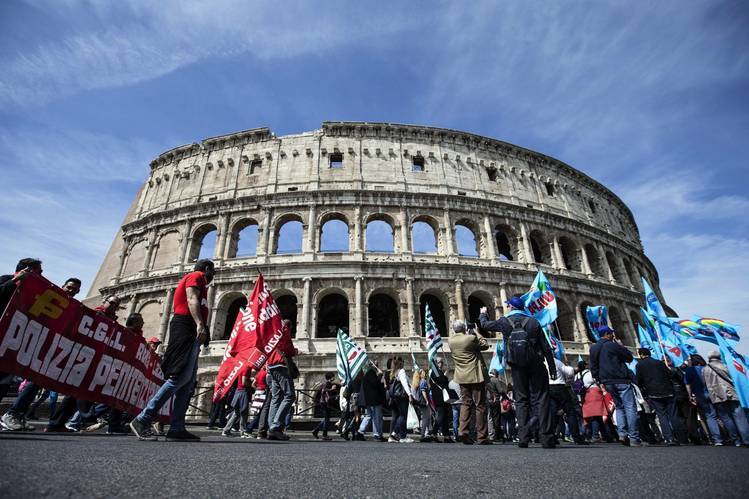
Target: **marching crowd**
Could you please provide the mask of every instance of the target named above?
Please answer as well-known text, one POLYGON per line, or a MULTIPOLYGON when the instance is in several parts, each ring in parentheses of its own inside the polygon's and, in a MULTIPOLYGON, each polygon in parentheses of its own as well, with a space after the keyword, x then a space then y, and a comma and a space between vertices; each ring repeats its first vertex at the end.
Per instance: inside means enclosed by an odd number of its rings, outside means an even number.
MULTIPOLYGON (((415 366, 409 376, 401 357, 389 358, 383 367, 374 360, 346 385, 328 372, 314 390, 314 409, 320 421, 311 432, 315 439, 331 440, 334 432, 346 439, 399 443, 434 442, 490 445, 494 442, 513 442, 523 449, 533 442, 552 449, 562 442, 584 445, 617 441, 632 448, 647 445, 724 445, 749 446, 749 423, 719 352, 710 352, 707 360, 695 353, 684 366, 652 358, 650 350, 640 347, 636 367, 632 370, 633 355, 606 325, 597 330, 601 339, 590 348, 589 364, 580 359, 573 367, 555 357, 537 321, 527 313, 518 294, 507 301, 508 314, 493 321, 482 308, 477 328, 468 328, 463 321, 456 321, 448 338, 450 357, 437 358, 433 367, 426 371, 415 366), (482 353, 490 348, 485 335, 498 333, 504 338, 504 358, 510 373, 487 370, 482 353), (391 414, 388 432, 385 426, 385 414, 391 414), (333 425, 333 415, 340 415, 333 425)), ((176 286, 168 343, 161 363, 165 381, 140 413, 132 416, 104 404, 86 401, 45 389, 26 379, 20 383, 17 397, 0 420, 4 431, 33 430, 26 420, 35 418, 40 406, 48 399, 50 416, 44 432, 96 431, 106 427, 108 434, 132 434, 142 440, 197 441, 201 438, 187 431, 184 418, 195 387, 200 347, 209 344, 207 290, 216 270, 211 260, 199 260, 176 286), (156 417, 163 405, 174 396, 168 432, 156 417)), ((222 435, 273 440, 288 440, 295 399, 294 379, 300 374, 293 358, 298 354, 290 334, 288 321, 284 321, 284 335, 262 369, 246 372, 214 406, 209 421, 210 429, 222 428, 222 435)), ((28 258, 19 261, 14 274, 0 277, 0 311, 5 309, 17 285, 30 273, 42 274, 42 261, 28 258)), ((95 311, 116 321, 119 299, 108 295, 95 311)), ((142 335, 143 318, 135 312, 126 318, 125 326, 142 335)), ((13 373, 0 373, 0 401, 6 395, 14 378, 13 373)), ((80 291, 80 279, 68 278, 61 287, 72 298, 80 291)), ((152 336, 147 343, 154 353, 160 345, 160 339, 152 336)))

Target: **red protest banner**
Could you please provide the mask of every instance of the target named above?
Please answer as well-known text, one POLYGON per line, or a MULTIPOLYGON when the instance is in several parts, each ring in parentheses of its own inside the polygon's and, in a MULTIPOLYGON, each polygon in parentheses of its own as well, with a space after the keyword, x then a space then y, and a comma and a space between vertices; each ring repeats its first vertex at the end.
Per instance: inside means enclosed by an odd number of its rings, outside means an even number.
POLYGON ((218 372, 213 397, 214 402, 221 399, 239 376, 244 376, 248 368, 260 369, 277 346, 283 334, 281 314, 261 273, 256 282, 248 301, 248 307, 239 311, 218 372))
MULTIPOLYGON (((43 387, 84 400, 106 404, 132 414, 140 411, 163 383, 159 357, 151 352, 142 336, 85 306, 39 275, 30 274, 20 283, 0 320, 0 371, 17 374, 43 387)), ((160 414, 163 420, 170 413, 171 403, 165 405, 160 414)))

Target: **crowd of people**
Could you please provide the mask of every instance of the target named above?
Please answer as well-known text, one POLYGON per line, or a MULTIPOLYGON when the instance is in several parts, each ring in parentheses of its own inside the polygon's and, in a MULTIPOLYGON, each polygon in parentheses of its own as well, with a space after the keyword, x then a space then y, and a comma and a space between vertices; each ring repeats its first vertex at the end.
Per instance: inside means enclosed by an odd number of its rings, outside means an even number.
MULTIPOLYGON (((313 404, 318 422, 312 431, 313 438, 329 441, 334 433, 345 439, 395 443, 432 442, 490 445, 496 442, 510 442, 526 449, 532 441, 550 449, 565 441, 579 446, 617 441, 632 448, 647 445, 724 445, 749 446, 749 423, 719 352, 710 352, 707 360, 695 354, 683 365, 674 365, 667 359, 654 359, 649 349, 639 348, 637 366, 632 370, 633 353, 616 338, 616 332, 606 325, 597 330, 600 338, 590 349, 589 364, 581 359, 573 366, 555 357, 537 320, 528 314, 518 294, 506 302, 508 312, 497 320, 490 320, 486 308, 481 309, 477 327, 470 329, 464 321, 453 322, 448 341, 451 353, 434 359, 434 365, 425 370, 414 365, 410 377, 402 357, 388 358, 383 368, 376 359, 346 383, 327 372, 314 389, 313 404), (485 336, 498 333, 504 338, 503 368, 488 370, 482 353, 490 348, 485 336)), ((199 352, 209 342, 207 288, 216 273, 211 260, 201 260, 177 284, 162 367, 165 381, 139 414, 129 415, 113 407, 56 393, 23 379, 15 399, 0 421, 5 431, 26 431, 34 428, 26 421, 35 418, 40 406, 49 399, 49 416, 45 432, 107 431, 110 435, 132 434, 141 440, 196 441, 201 438, 186 430, 185 415, 195 389, 199 352), (157 418, 160 409, 174 396, 168 432, 157 418)), ((224 397, 214 403, 207 428, 220 429, 223 436, 288 441, 296 392, 293 381, 300 374, 294 359, 298 354, 291 337, 289 321, 283 321, 283 336, 261 370, 251 370, 238 378, 224 397)), ((0 277, 0 310, 4 310, 17 285, 30 273, 42 274, 42 262, 28 257, 19 262, 14 274, 0 277)), ((121 300, 109 295, 95 311, 115 321, 121 300)), ((135 312, 127 317, 124 326, 143 336, 143 318, 135 312)), ((81 281, 73 276, 62 283, 62 290, 72 298, 80 291, 81 281)), ((5 396, 15 376, 0 372, 0 400, 5 396)), ((161 341, 153 336, 146 342, 155 353, 161 341)))

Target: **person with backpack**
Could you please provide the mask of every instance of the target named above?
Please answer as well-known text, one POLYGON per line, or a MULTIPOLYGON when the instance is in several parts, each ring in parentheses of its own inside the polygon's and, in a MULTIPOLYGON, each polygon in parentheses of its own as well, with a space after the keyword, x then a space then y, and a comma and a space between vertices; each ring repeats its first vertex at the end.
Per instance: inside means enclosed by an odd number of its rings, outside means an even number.
POLYGON ((362 390, 364 401, 366 405, 366 412, 359 427, 359 434, 363 436, 371 423, 373 431, 373 440, 381 442, 388 441, 382 436, 383 418, 383 407, 386 402, 386 390, 383 383, 383 373, 379 368, 379 364, 376 359, 370 365, 366 371, 362 383, 362 390))
POLYGON ((481 307, 479 319, 482 330, 503 332, 506 364, 511 368, 518 428, 519 448, 527 448, 531 438, 530 431, 530 400, 534 399, 538 408, 537 413, 541 444, 545 448, 556 448, 549 393, 549 377, 556 378, 557 374, 553 353, 537 320, 527 313, 521 295, 517 294, 506 302, 510 310, 506 315, 495 321, 491 321, 488 317, 486 307, 481 307))
POLYGON ((401 357, 394 358, 391 364, 389 394, 392 412, 392 429, 388 442, 393 443, 412 443, 413 439, 407 437, 406 419, 407 417, 409 404, 414 402, 408 382, 403 360, 401 357))
POLYGON ((489 344, 481 334, 474 328, 470 334, 466 334, 466 323, 459 320, 453 323, 453 331, 448 340, 455 368, 454 379, 460 386, 462 403, 460 411, 459 426, 459 439, 465 444, 470 445, 474 443, 470 435, 471 405, 475 405, 476 437, 479 445, 491 445, 492 441, 488 438, 488 430, 486 396, 486 382, 489 375, 481 352, 489 349, 489 344))
POLYGON ((638 427, 639 423, 637 403, 635 392, 627 364, 633 361, 633 355, 614 335, 614 330, 605 325, 598 329, 600 340, 591 347, 590 352, 591 371, 594 377, 600 384, 604 385, 606 390, 613 398, 616 408, 616 421, 618 433, 622 444, 626 446, 638 447, 642 445, 638 427))

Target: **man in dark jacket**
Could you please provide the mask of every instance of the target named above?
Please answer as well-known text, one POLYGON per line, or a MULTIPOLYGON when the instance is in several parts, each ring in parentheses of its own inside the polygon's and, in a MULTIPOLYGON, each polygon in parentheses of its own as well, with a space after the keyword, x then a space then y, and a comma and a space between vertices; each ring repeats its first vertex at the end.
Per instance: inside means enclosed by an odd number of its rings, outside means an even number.
MULTIPOLYGON (((436 423, 432 428, 432 437, 437 441, 437 431, 442 432, 443 443, 453 443, 450 427, 452 418, 452 405, 449 400, 451 396, 449 386, 449 381, 445 373, 444 359, 437 357, 436 362, 438 373, 431 369, 429 374, 428 381, 432 399, 435 408, 436 418, 436 423)), ((458 398, 457 393, 453 393, 454 398, 458 398)))
POLYGON ((366 409, 366 414, 362 419, 358 432, 361 437, 360 439, 364 439, 363 435, 367 430, 371 421, 373 431, 373 439, 376 441, 388 441, 382 436, 383 414, 383 407, 386 401, 386 395, 383 380, 383 373, 379 368, 378 361, 373 361, 365 373, 362 382, 362 391, 364 402, 366 409))
POLYGON ((684 427, 676 412, 673 387, 670 369, 662 362, 652 358, 650 350, 641 347, 638 352, 640 358, 636 367, 636 380, 644 398, 646 398, 658 417, 664 439, 669 446, 679 446, 679 441, 674 440, 674 437, 684 440, 684 427))
POLYGON ((208 320, 208 303, 207 299, 208 285, 213 279, 215 272, 213 261, 205 259, 197 261, 193 272, 187 274, 180 280, 174 293, 173 316, 170 323, 169 340, 161 367, 165 378, 165 382, 139 415, 134 418, 130 424, 131 429, 140 440, 158 440, 151 428, 151 424, 163 406, 174 395, 174 401, 172 407, 170 428, 166 436, 166 441, 199 441, 199 437, 188 432, 185 428, 185 416, 191 395, 195 386, 200 346, 207 346, 209 341, 208 320))
POLYGON ((627 364, 633 360, 633 355, 619 340, 614 338, 614 331, 606 325, 598 329, 600 340, 590 348, 590 363, 591 373, 598 382, 604 385, 607 391, 611 394, 616 406, 616 415, 618 434, 623 438, 622 443, 628 446, 641 446, 641 442, 638 427, 638 417, 636 399, 627 364))
POLYGON ((556 367, 551 349, 537 320, 526 313, 521 295, 515 295, 507 303, 511 309, 506 315, 495 321, 489 320, 486 307, 481 308, 479 320, 482 329, 488 331, 499 331, 503 333, 505 347, 507 351, 511 333, 518 328, 523 329, 527 335, 527 341, 535 356, 527 365, 512 364, 505 350, 505 356, 511 369, 518 428, 519 448, 527 448, 531 438, 529 421, 530 417, 530 400, 534 400, 538 407, 538 420, 541 442, 544 448, 552 448, 556 447, 549 395, 549 376, 556 377, 556 367), (548 366, 544 365, 544 359, 548 366))

